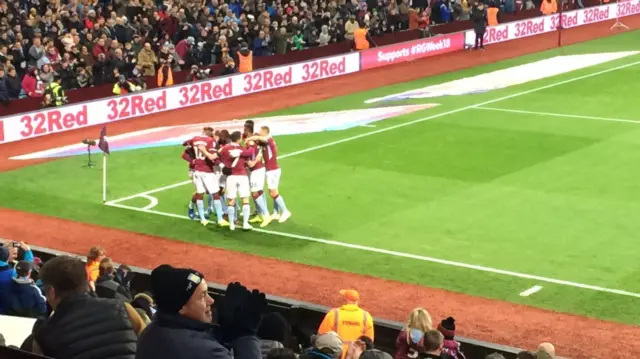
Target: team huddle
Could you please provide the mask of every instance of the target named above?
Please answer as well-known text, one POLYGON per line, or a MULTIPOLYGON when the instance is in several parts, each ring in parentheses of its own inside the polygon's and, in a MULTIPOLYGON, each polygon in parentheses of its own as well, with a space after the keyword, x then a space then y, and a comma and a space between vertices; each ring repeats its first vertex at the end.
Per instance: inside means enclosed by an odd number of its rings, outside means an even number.
POLYGON ((189 204, 189 218, 198 219, 205 226, 209 224, 209 218, 215 214, 219 226, 234 230, 238 216, 243 216, 243 230, 253 229, 250 223, 260 223, 260 227, 265 227, 274 220, 284 223, 291 215, 278 191, 281 172, 277 160, 277 146, 270 134, 270 129, 266 126, 261 127, 259 133, 254 133, 254 122, 250 120, 245 122, 243 132, 237 131, 230 134, 227 130, 214 131, 212 127, 205 127, 201 135, 183 143, 185 149, 181 157, 189 163, 189 174, 195 187, 195 191, 189 204), (265 194, 263 193, 265 178, 270 195, 274 203, 272 215, 269 211, 265 194), (249 200, 251 196, 254 200, 256 212, 252 217, 249 200), (209 206, 205 207, 205 195, 209 206), (242 205, 237 201, 239 196, 242 205))

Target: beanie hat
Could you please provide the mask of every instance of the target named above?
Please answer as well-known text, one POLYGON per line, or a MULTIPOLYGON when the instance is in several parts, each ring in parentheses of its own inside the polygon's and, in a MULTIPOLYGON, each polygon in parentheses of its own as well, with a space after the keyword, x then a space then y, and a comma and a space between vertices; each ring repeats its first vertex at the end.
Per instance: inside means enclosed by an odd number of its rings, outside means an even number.
POLYGON ((0 245, 0 261, 5 262, 7 262, 9 258, 9 250, 7 246, 5 245, 0 245))
POLYGON ((453 339, 455 336, 455 319, 452 317, 448 317, 440 322, 437 327, 437 330, 441 332, 445 338, 446 339, 453 339))
POLYGON ((192 269, 182 268, 175 268, 169 265, 161 265, 153 270, 151 274, 151 284, 152 290, 158 309, 168 313, 176 313, 187 303, 199 284, 203 281, 204 277, 201 273, 192 269))

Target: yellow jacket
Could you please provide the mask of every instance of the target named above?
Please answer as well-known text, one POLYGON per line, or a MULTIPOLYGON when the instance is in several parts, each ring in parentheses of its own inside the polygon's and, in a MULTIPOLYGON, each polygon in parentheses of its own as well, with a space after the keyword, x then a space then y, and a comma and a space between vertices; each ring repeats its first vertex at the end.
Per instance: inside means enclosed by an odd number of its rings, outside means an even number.
POLYGON ((374 324, 372 316, 366 311, 361 308, 356 304, 346 304, 338 308, 334 308, 326 314, 318 330, 318 335, 333 331, 339 335, 343 342, 343 350, 342 357, 344 358, 350 343, 362 336, 368 336, 373 342, 374 338, 374 324))

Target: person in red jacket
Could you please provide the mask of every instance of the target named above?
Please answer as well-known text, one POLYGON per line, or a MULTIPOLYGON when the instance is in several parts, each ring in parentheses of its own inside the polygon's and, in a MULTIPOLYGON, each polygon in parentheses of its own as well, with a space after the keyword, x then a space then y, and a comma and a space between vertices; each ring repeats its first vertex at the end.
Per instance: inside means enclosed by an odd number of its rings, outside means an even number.
POLYGON ((107 59, 109 59, 109 54, 108 49, 105 45, 105 40, 101 37, 93 47, 92 52, 94 59, 97 61, 100 54, 104 54, 107 59))
POLYGON ((42 97, 44 93, 44 86, 43 82, 39 79, 38 70, 34 67, 30 67, 27 72, 22 81, 22 87, 25 93, 29 97, 42 97))

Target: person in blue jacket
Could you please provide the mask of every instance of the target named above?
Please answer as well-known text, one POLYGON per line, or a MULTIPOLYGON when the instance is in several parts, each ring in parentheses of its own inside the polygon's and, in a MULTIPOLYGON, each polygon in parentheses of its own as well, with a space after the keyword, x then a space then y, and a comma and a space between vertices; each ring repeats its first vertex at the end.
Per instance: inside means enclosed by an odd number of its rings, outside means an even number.
POLYGON ((33 318, 42 318, 46 317, 47 311, 47 305, 46 298, 31 278, 31 272, 33 268, 33 264, 24 260, 18 262, 15 268, 18 277, 13 278, 13 282, 8 293, 9 298, 6 302, 7 312, 9 315, 33 318))
MULTIPOLYGON (((34 257, 30 248, 25 242, 8 242, 0 246, 0 294, 7 294, 13 282, 13 278, 17 278, 17 273, 14 267, 14 262, 18 256, 18 249, 21 248, 24 252, 23 260, 30 263, 33 263, 34 257)), ((0 295, 0 314, 5 314, 7 309, 5 302, 7 298, 5 295, 0 295)))

